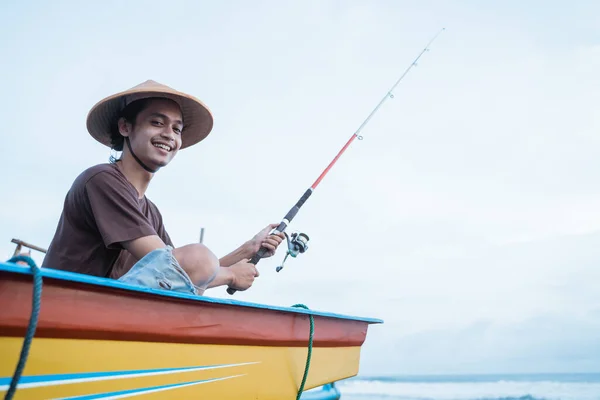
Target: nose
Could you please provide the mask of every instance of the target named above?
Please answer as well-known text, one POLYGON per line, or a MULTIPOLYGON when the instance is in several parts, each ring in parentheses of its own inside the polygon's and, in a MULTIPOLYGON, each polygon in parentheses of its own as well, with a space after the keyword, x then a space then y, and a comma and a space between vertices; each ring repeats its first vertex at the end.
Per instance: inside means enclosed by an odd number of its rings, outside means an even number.
POLYGON ((172 129, 169 127, 167 127, 161 131, 161 137, 168 140, 172 142, 175 142, 175 136, 176 136, 172 129))

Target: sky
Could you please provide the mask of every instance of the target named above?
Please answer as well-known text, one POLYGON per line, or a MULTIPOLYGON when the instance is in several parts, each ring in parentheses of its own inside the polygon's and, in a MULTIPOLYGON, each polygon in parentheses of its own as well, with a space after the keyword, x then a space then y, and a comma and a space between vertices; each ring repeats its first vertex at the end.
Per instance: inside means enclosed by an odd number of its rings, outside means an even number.
MULTIPOLYGON (((551 372, 599 372, 600 358, 600 140, 600 3, 591 1, 274 1, 169 1, 40 2, 11 0, 0 3, 0 74, 0 111, 7 148, 1 175, 6 190, 0 200, 0 254, 11 257, 14 237, 46 248, 52 239, 66 193, 75 177, 92 165, 107 162, 111 152, 88 136, 84 122, 90 108, 102 98, 152 79, 201 98, 216 118, 213 131, 203 143, 180 152, 169 166, 157 173, 146 195, 159 206, 175 246, 198 242, 200 229, 205 228, 204 243, 219 256, 229 253, 269 223, 279 222, 335 155, 438 30, 445 29, 362 132, 364 140, 354 142, 310 198, 288 229, 309 234, 309 251, 287 262, 283 271, 275 273, 285 251, 258 263, 261 274, 251 290, 236 293, 235 299, 286 306, 302 302, 312 309, 383 319, 385 324, 371 326, 362 352, 361 375, 551 372)), ((206 295, 230 299, 222 288, 208 291, 206 295)))

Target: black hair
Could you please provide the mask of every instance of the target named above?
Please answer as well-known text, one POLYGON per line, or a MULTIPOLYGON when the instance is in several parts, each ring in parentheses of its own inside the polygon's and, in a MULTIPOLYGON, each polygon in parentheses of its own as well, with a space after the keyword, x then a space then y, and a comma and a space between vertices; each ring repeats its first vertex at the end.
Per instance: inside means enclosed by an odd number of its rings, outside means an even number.
MULTIPOLYGON (((122 152, 123 150, 125 139, 119 132, 118 121, 123 118, 134 126, 138 115, 140 113, 146 108, 151 99, 149 97, 144 99, 136 100, 126 106, 120 113, 116 119, 112 122, 110 134, 111 136, 111 150, 122 152)), ((109 162, 114 163, 121 160, 111 154, 109 162)))

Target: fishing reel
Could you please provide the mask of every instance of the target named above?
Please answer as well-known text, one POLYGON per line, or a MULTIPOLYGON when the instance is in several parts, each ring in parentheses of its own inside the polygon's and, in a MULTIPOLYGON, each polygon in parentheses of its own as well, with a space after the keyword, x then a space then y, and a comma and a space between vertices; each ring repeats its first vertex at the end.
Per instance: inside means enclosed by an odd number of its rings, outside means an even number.
POLYGON ((283 269, 285 262, 290 255, 295 258, 299 254, 304 253, 308 249, 308 245, 309 237, 305 234, 296 232, 292 233, 291 237, 285 232, 283 232, 286 238, 288 246, 288 249, 281 265, 276 267, 276 271, 279 272, 283 269))

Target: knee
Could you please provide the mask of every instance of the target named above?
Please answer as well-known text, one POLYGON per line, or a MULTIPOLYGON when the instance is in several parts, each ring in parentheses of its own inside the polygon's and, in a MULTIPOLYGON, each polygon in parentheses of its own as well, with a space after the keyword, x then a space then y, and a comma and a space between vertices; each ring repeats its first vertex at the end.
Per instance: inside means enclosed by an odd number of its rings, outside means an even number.
POLYGON ((184 246, 173 250, 173 255, 180 265, 186 272, 194 283, 198 285, 213 277, 217 272, 219 268, 219 259, 212 251, 202 244, 198 243, 184 246))

